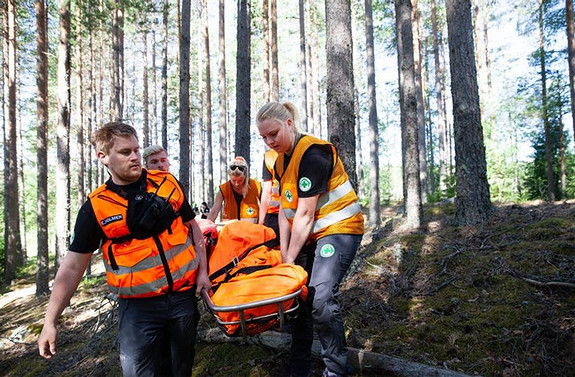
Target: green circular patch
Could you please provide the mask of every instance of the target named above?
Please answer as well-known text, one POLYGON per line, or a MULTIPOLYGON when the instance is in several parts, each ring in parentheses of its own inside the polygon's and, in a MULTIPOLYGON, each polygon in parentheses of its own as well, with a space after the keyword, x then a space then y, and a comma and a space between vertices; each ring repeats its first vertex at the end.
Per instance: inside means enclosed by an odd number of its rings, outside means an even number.
POLYGON ((327 258, 332 256, 335 252, 335 248, 333 245, 329 244, 326 244, 321 247, 320 252, 319 252, 321 257, 327 258))
POLYGON ((299 181, 299 188, 302 192, 306 192, 310 190, 312 186, 312 183, 310 179, 306 177, 302 177, 299 181))

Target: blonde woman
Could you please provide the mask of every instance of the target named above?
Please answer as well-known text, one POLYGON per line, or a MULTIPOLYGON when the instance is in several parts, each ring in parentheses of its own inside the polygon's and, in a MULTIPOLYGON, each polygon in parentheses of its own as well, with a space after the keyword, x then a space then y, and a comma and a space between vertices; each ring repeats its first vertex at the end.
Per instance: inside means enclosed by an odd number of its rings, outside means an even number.
POLYGON ((347 349, 340 307, 337 298, 339 286, 353 259, 360 244, 364 230, 364 221, 355 191, 351 185, 340 158, 332 144, 310 135, 300 133, 297 128, 298 112, 292 103, 271 102, 263 106, 258 113, 256 119, 259 132, 266 145, 278 153, 274 166, 274 175, 279 182, 280 192, 279 227, 282 262, 297 264, 305 268, 309 277, 308 285, 310 293, 306 302, 301 306, 299 314, 292 326, 292 339, 289 375, 308 377, 312 372, 311 350, 314 326, 320 340, 322 357, 326 367, 322 376, 335 377, 347 375, 347 349))
POLYGON ((261 194, 261 186, 260 182, 249 178, 249 169, 246 161, 243 157, 239 156, 233 159, 229 164, 228 168, 229 180, 220 186, 213 205, 207 217, 210 221, 215 221, 221 209, 222 213, 221 218, 223 222, 234 220, 248 221, 254 223, 258 223, 259 213, 259 206, 261 194))

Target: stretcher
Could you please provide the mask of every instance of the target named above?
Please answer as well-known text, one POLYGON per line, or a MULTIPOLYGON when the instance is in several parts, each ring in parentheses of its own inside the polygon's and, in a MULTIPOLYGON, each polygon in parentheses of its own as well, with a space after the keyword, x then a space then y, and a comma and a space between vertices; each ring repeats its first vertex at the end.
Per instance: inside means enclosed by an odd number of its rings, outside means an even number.
POLYGON ((299 301, 307 297, 307 274, 303 268, 297 265, 281 263, 281 253, 275 246, 277 242, 274 231, 266 226, 244 222, 234 222, 225 225, 219 232, 218 241, 208 261, 208 271, 212 286, 211 292, 202 291, 202 298, 206 308, 212 314, 221 330, 228 336, 233 337, 254 335, 270 329, 283 330, 288 317, 295 314, 299 307, 299 301))

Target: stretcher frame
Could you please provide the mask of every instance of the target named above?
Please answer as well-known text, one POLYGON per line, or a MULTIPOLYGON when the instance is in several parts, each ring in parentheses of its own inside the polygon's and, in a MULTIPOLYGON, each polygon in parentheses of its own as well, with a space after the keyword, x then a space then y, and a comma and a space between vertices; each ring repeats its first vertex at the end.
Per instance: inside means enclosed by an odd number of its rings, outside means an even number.
POLYGON ((266 299, 238 305, 226 306, 218 306, 214 304, 206 289, 202 289, 201 294, 205 305, 207 309, 215 318, 219 326, 227 336, 234 337, 240 336, 235 334, 229 334, 225 329, 225 325, 233 325, 240 324, 241 334, 244 340, 247 338, 247 325, 251 322, 259 321, 267 319, 272 319, 277 316, 278 322, 277 330, 283 331, 286 320, 286 315, 295 312, 299 307, 299 302, 296 298, 292 307, 286 310, 283 309, 283 302, 295 298, 301 294, 302 289, 301 286, 298 290, 292 293, 274 298, 266 299), (269 305, 272 304, 278 304, 278 311, 273 313, 250 318, 246 318, 244 311, 248 309, 255 308, 261 306, 269 305), (228 322, 221 320, 215 312, 239 312, 240 320, 228 322))

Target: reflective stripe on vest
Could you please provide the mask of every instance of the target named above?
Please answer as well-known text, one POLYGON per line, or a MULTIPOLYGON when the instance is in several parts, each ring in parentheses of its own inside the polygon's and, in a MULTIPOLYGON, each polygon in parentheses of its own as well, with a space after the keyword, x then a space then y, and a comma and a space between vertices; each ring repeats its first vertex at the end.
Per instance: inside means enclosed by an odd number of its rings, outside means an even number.
POLYGON ((309 238, 311 240, 315 240, 329 234, 363 234, 364 228, 363 223, 364 221, 356 194, 349 180, 342 163, 331 143, 325 141, 309 135, 303 135, 298 141, 293 151, 288 165, 284 168, 284 155, 279 155, 276 163, 277 175, 281 181, 281 191, 282 209, 292 227, 299 201, 298 194, 298 183, 299 170, 302 158, 306 151, 313 145, 329 145, 333 153, 333 171, 327 185, 331 190, 320 195, 315 209, 314 220, 309 238))
MULTIPOLYGON (((110 291, 121 297, 140 296, 144 296, 151 292, 162 292, 168 285, 168 279, 164 273, 157 280, 147 283, 137 284, 127 287, 110 286, 110 291)), ((153 268, 163 269, 163 265, 159 255, 154 257, 146 259, 132 267, 119 266, 118 270, 113 270, 109 264, 105 263, 106 272, 117 276, 131 274, 153 268)), ((191 271, 195 270, 199 265, 196 257, 191 263, 185 264, 175 271, 171 271, 172 279, 178 281, 184 278, 191 271)), ((192 240, 188 238, 186 244, 176 246, 166 252, 166 257, 169 261, 183 252, 187 252, 192 240)))
MULTIPOLYGON (((149 297, 171 292, 183 291, 191 288, 195 282, 198 260, 192 243, 188 236, 188 228, 184 225, 181 217, 177 217, 169 228, 157 235, 142 239, 131 238, 126 219, 128 201, 121 195, 110 189, 105 184, 93 192, 89 196, 96 218, 106 237, 101 246, 109 289, 120 297, 128 298, 149 297)), ((147 173, 146 185, 141 188, 149 192, 156 192, 159 196, 168 198, 175 211, 179 210, 185 199, 183 192, 177 180, 169 173, 155 171, 147 173)))
MULTIPOLYGON (((324 228, 351 217, 361 211, 361 207, 357 201, 356 201, 345 207, 337 211, 328 214, 321 218, 314 220, 312 231, 314 234, 324 228)), ((333 203, 347 194, 353 191, 353 188, 348 180, 342 185, 327 193, 320 196, 315 210, 318 211, 323 207, 333 203)), ((295 216, 295 210, 288 207, 285 211, 286 217, 293 220, 295 216)))

